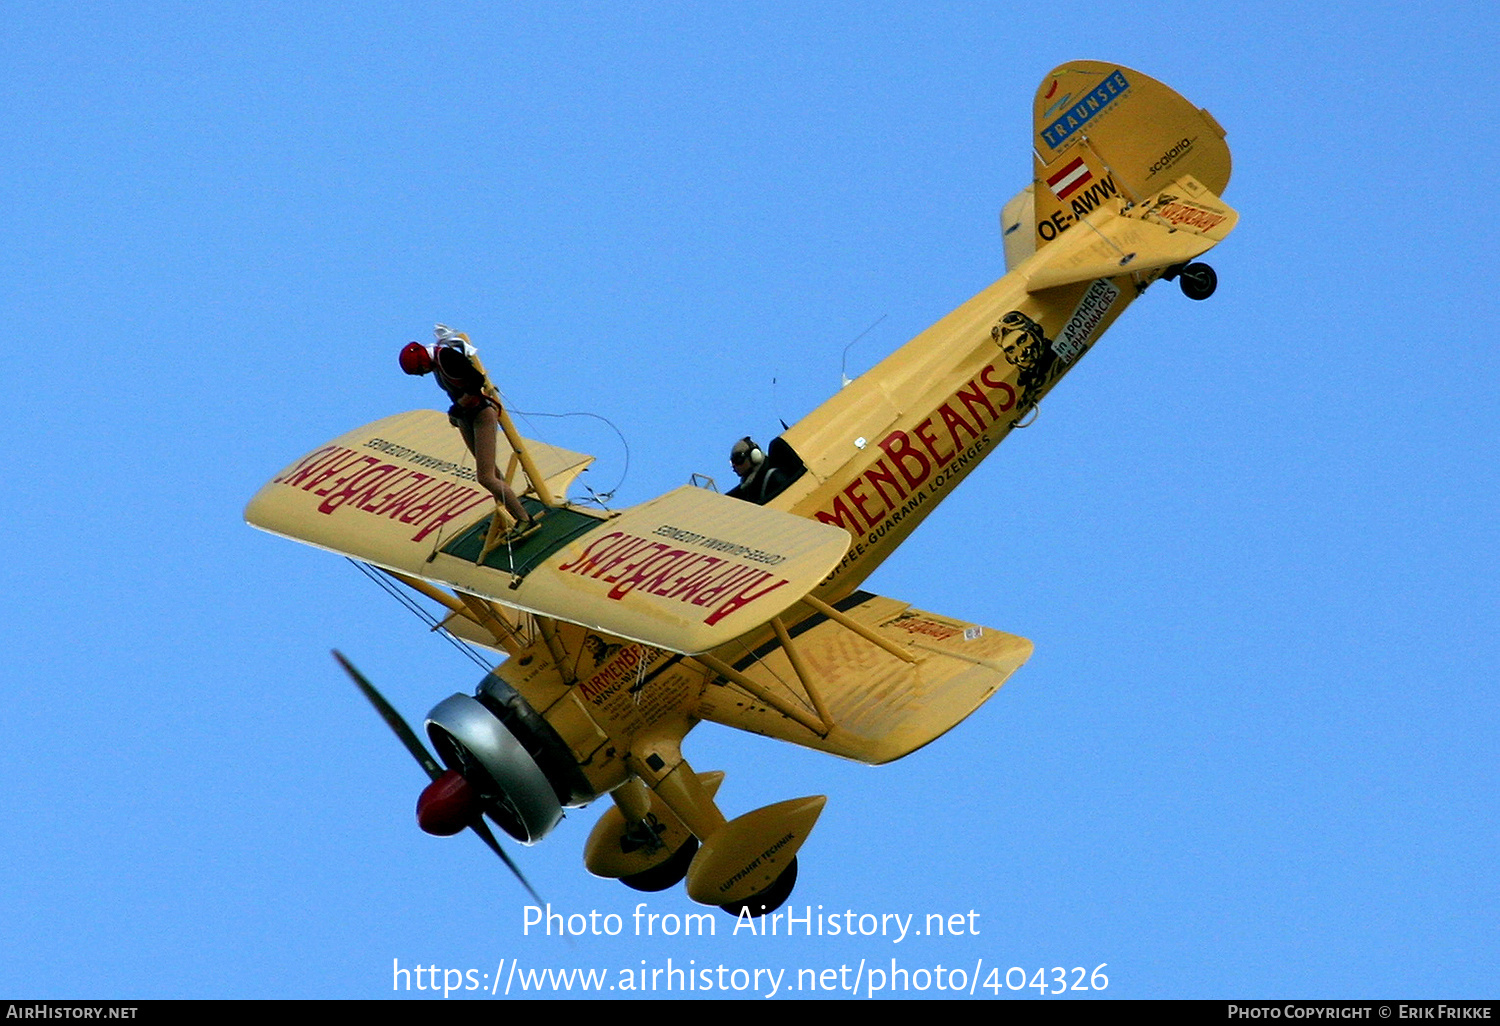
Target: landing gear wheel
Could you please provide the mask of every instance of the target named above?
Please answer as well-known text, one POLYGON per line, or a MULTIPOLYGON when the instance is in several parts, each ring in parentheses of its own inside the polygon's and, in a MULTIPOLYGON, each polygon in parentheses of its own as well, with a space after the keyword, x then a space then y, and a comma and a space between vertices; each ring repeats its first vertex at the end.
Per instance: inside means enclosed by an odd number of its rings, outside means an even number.
POLYGON ((646 892, 656 892, 665 890, 674 886, 683 880, 699 846, 698 838, 690 836, 687 841, 662 864, 641 872, 619 878, 622 883, 635 890, 646 892))
POLYGON ((1217 275, 1210 265, 1202 263, 1190 263, 1183 267, 1178 275, 1179 287, 1188 298, 1199 301, 1207 299, 1215 292, 1217 284, 1217 275))
POLYGON ((794 857, 786 869, 767 889, 741 901, 720 906, 723 911, 738 918, 746 913, 753 918, 758 918, 777 909, 790 897, 796 881, 798 872, 796 856, 794 857))

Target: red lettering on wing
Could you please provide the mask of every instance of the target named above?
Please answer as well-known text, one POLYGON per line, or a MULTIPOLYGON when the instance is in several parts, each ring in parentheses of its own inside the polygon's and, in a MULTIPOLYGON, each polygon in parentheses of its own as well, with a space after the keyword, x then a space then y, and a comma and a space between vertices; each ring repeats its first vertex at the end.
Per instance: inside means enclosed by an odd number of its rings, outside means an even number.
POLYGON ((600 555, 622 539, 629 537, 616 530, 595 541, 589 546, 573 561, 558 567, 558 571, 587 574, 597 565, 597 561, 600 555))
POLYGON ((335 446, 327 446, 308 455, 281 475, 274 479, 272 483, 281 483, 293 487, 297 487, 326 460, 333 458, 335 454, 348 451, 335 446))
POLYGON ((772 575, 763 572, 757 581, 743 588, 733 597, 724 603, 703 621, 711 627, 728 615, 789 583, 787 579, 780 579, 758 590, 751 590, 772 575))
POLYGON ((614 532, 592 543, 574 558, 557 566, 557 571, 601 581, 610 586, 604 596, 617 602, 636 592, 709 610, 702 621, 710 626, 789 582, 786 578, 767 584, 773 574, 759 568, 621 532, 614 532))
POLYGON ((419 528, 410 540, 417 541, 482 502, 489 493, 454 482, 437 480, 427 475, 339 446, 327 446, 310 454, 273 481, 323 498, 313 509, 324 515, 332 515, 346 506, 367 514, 419 528))

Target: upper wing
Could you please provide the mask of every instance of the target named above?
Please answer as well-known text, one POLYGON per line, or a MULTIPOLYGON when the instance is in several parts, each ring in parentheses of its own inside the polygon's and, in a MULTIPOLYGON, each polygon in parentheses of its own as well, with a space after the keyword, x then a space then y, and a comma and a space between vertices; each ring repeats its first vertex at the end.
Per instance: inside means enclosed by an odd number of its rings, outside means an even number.
MULTIPOLYGON (((844 615, 907 652, 916 661, 908 663, 835 621, 815 614, 789 631, 791 642, 828 711, 831 727, 824 737, 733 687, 709 687, 700 703, 699 714, 707 719, 870 764, 890 762, 934 740, 976 710, 1029 658, 1033 645, 1024 638, 914 609, 898 601, 858 591, 836 606, 844 615)), ((715 653, 785 704, 799 707, 815 720, 817 714, 785 649, 774 639, 750 651, 715 653)))
MULTIPOLYGON (((423 561, 455 529, 485 512, 492 496, 476 482, 472 457, 444 415, 429 409, 389 417, 349 432, 296 461, 271 480, 248 504, 244 517, 255 527, 393 568, 410 562, 415 551, 423 561)), ((561 494, 593 458, 541 443, 527 442, 541 474, 555 491, 561 494)), ((502 434, 497 440, 497 461, 503 467, 514 454, 502 434)))
MULTIPOLYGON (((493 502, 454 452, 455 433, 436 415, 408 414, 362 428, 301 459, 271 481, 250 503, 245 517, 254 526, 521 609, 665 649, 692 654, 719 647, 795 604, 838 564, 849 544, 844 530, 688 486, 614 516, 569 508, 547 510, 540 530, 519 543, 497 549, 478 562, 493 502)), ((541 474, 559 494, 587 459, 563 450, 528 442, 541 474)))
MULTIPOLYGON (((720 646, 783 612, 816 586, 837 565, 850 544, 850 536, 840 528, 730 498, 692 486, 685 486, 568 537, 562 546, 548 550, 548 520, 562 519, 568 511, 549 512, 537 541, 542 548, 533 562, 530 539, 516 553, 495 552, 482 567, 469 561, 464 538, 445 548, 423 576, 439 578, 515 607, 573 622, 628 639, 687 654, 701 653, 720 646), (516 576, 498 573, 492 566, 511 570, 516 576)), ((477 538, 468 540, 477 555, 477 538)))

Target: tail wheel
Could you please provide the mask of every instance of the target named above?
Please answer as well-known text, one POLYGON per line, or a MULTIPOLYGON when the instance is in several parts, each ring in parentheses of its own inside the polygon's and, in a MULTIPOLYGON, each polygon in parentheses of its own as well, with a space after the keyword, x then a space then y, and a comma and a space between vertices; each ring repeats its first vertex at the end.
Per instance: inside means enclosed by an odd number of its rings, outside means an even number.
POLYGON ((1189 263, 1178 274, 1179 287, 1188 298, 1199 301, 1207 299, 1215 292, 1217 285, 1217 275, 1210 265, 1202 263, 1189 263))
POLYGON ((720 906, 722 910, 738 918, 743 915, 758 918, 776 910, 790 897, 796 882, 798 870, 795 856, 786 869, 768 888, 741 901, 720 906))
POLYGON ((635 890, 646 892, 655 892, 665 890, 674 886, 683 880, 699 847, 699 843, 697 837, 689 836, 686 842, 664 862, 647 870, 619 878, 622 883, 635 890))

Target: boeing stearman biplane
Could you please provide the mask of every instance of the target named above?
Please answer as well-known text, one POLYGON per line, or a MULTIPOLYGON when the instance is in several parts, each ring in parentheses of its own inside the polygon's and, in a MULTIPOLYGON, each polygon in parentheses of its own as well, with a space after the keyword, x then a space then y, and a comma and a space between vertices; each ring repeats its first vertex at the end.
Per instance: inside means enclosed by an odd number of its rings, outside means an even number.
POLYGON ((713 799, 722 774, 695 772, 681 754, 682 740, 701 719, 714 721, 870 764, 895 761, 951 729, 991 696, 1031 654, 1025 639, 865 592, 858 587, 1036 405, 1134 299, 1157 279, 1176 279, 1189 298, 1206 299, 1217 283, 1213 271, 1194 260, 1228 235, 1238 217, 1219 197, 1230 177, 1230 155, 1216 120, 1152 78, 1109 63, 1077 60, 1055 69, 1041 84, 1034 103, 1034 181, 1003 208, 1006 275, 854 381, 751 458, 777 486, 748 500, 691 485, 618 513, 569 505, 566 490, 591 458, 520 437, 505 416, 497 463, 533 512, 544 512, 539 530, 517 540, 476 476, 459 434, 434 410, 390 416, 323 445, 282 471, 251 501, 245 516, 254 526, 362 560, 445 607, 452 633, 505 654, 472 695, 454 694, 430 711, 425 730, 446 771, 363 677, 346 667, 433 779, 419 802, 419 821, 433 833, 474 829, 505 859, 484 817, 524 844, 543 839, 569 808, 612 797, 585 846, 586 868, 641 890, 662 890, 684 880, 693 900, 756 916, 782 904, 796 880, 796 858, 826 803, 822 796, 791 799, 726 820, 713 799))

